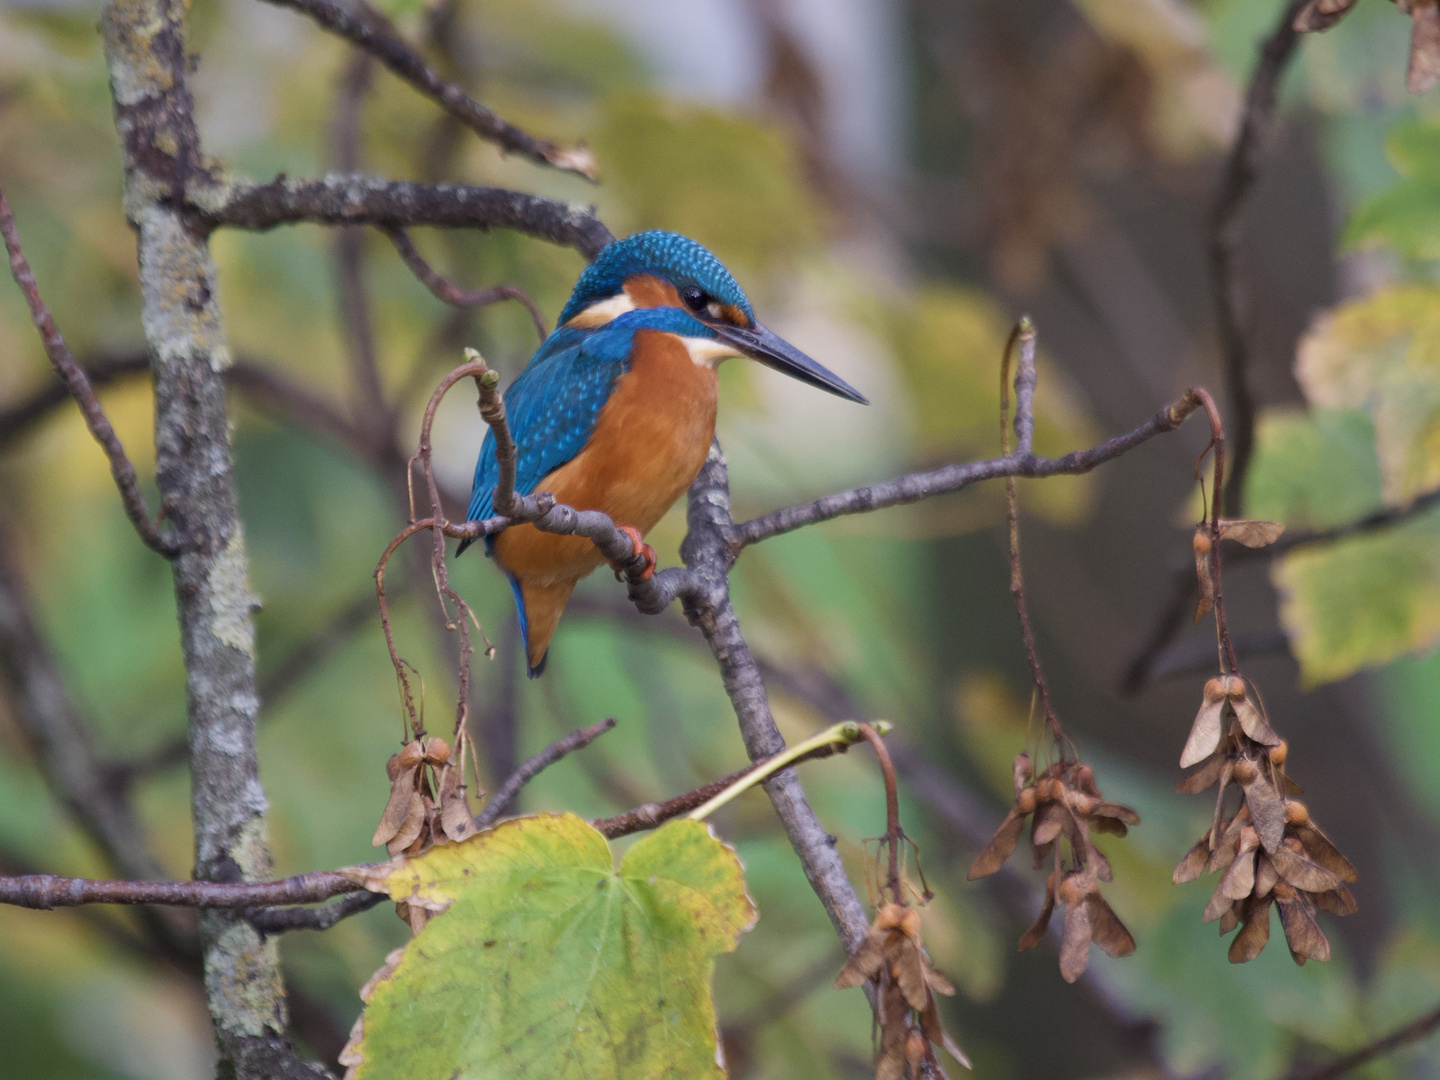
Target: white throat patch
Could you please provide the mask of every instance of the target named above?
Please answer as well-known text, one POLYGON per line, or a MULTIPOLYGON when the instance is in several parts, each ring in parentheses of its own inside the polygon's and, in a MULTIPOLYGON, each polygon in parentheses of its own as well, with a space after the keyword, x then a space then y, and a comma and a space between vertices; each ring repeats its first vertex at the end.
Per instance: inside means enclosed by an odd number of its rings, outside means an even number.
POLYGON ((694 364, 715 369, 722 360, 742 355, 734 346, 714 338, 704 337, 679 337, 694 364))

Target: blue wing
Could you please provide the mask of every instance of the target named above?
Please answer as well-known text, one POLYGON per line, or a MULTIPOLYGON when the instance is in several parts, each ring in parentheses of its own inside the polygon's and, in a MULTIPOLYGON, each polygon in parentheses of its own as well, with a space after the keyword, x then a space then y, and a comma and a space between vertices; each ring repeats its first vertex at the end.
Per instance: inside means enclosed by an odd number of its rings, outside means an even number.
MULTIPOLYGON (((627 312, 601 327, 588 329, 561 328, 552 333, 504 395, 509 426, 517 448, 516 491, 523 496, 533 493, 545 477, 575 457, 592 435, 599 415, 619 376, 628 371, 634 334, 644 328, 683 334, 705 333, 707 328, 683 311, 671 308, 653 308, 627 312)), ((493 432, 487 432, 476 468, 467 520, 478 521, 493 515, 493 490, 498 477, 493 432)))

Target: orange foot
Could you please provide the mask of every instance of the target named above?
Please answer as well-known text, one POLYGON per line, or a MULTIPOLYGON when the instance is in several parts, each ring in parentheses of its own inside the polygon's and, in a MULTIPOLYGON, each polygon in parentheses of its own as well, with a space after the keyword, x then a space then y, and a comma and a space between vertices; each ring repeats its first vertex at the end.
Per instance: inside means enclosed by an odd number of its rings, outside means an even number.
MULTIPOLYGON (((657 563, 654 549, 645 542, 640 532, 634 527, 627 525, 617 525, 616 529, 627 537, 631 542, 635 552, 635 556, 643 559, 645 564, 643 570, 638 576, 641 581, 649 580, 653 576, 657 563)), ((610 563, 618 579, 628 569, 629 561, 622 563, 610 563)))

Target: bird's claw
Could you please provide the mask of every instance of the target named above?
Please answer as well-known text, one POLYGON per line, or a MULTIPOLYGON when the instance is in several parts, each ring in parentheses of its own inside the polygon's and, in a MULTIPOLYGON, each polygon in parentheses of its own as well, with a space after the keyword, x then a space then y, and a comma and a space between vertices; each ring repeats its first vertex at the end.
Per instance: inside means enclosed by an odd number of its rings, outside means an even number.
POLYGON ((647 582, 653 575, 658 561, 653 548, 645 542, 640 532, 632 526, 617 524, 616 529, 630 540, 634 551, 632 558, 623 562, 611 562, 618 581, 630 568, 630 565, 637 559, 642 559, 644 563, 643 569, 638 573, 638 580, 647 582))

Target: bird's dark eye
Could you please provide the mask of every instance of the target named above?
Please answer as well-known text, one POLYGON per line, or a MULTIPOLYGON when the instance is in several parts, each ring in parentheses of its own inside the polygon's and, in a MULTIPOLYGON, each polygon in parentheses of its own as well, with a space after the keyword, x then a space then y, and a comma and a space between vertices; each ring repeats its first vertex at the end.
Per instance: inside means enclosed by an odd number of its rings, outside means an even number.
POLYGON ((682 289, 680 293, 682 300, 690 310, 697 313, 705 309, 710 299, 706 293, 700 287, 691 285, 682 289))

